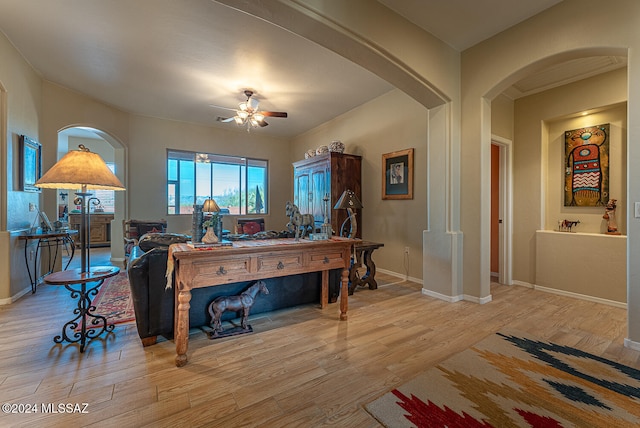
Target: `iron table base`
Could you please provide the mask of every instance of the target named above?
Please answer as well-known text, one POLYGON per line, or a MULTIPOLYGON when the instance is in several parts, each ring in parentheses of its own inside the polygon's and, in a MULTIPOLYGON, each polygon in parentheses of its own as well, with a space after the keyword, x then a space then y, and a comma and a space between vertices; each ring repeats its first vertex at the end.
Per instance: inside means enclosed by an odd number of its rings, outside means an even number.
POLYGON ((62 333, 54 338, 55 343, 67 342, 80 344, 80 353, 84 352, 87 341, 95 338, 104 333, 112 332, 114 328, 114 324, 108 324, 106 317, 93 313, 96 307, 91 304, 91 297, 97 295, 99 289, 105 279, 101 279, 91 287, 92 283, 70 284, 63 285, 71 292, 71 297, 78 300, 78 305, 73 312, 77 316, 63 326, 62 333), (80 331, 76 330, 80 325, 80 331), (74 288, 75 284, 79 289, 74 288))

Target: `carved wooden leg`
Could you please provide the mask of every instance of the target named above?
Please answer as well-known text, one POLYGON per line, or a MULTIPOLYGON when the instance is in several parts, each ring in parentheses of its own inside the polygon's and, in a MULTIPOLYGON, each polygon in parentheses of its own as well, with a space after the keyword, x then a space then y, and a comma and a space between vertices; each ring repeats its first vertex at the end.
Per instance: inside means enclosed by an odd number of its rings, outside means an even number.
POLYGON ((348 289, 349 273, 349 269, 345 268, 342 272, 341 282, 340 301, 340 309, 341 313, 340 316, 340 320, 347 320, 348 300, 348 289))
POLYGON ((149 336, 151 337, 142 338, 141 340, 143 347, 145 347, 153 345, 157 343, 157 336, 149 336))
POLYGON ((323 270, 321 274, 322 274, 321 279, 321 308, 325 308, 328 304, 329 297, 328 286, 328 282, 329 271, 327 270, 323 270))
POLYGON ((364 252, 364 262, 367 269, 366 276, 366 281, 369 285, 369 289, 373 290, 378 288, 377 282, 375 279, 376 268, 375 264, 372 259, 373 250, 368 250, 364 252))
POLYGON ((177 299, 177 316, 174 328, 174 336, 176 347, 176 353, 177 353, 175 361, 177 367, 181 367, 185 365, 188 359, 187 354, 188 347, 189 321, 189 312, 191 296, 190 290, 182 290, 178 292, 177 299))

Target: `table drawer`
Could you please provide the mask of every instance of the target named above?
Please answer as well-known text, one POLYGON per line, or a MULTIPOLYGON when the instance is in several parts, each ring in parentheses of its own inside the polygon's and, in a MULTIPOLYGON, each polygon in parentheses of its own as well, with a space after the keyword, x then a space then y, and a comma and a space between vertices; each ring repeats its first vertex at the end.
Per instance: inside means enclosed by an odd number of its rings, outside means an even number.
POLYGON ((308 254, 308 266, 318 270, 322 270, 338 268, 344 268, 343 252, 338 250, 332 250, 334 251, 312 252, 308 254))
POLYGON ((241 258, 230 258, 228 259, 222 258, 213 262, 204 260, 194 263, 194 269, 196 276, 202 276, 218 278, 225 282, 224 278, 238 278, 250 274, 250 257, 245 257, 241 258))
POLYGON ((283 254, 276 256, 261 256, 257 257, 257 273, 285 273, 293 270, 298 271, 303 265, 303 254, 283 254))

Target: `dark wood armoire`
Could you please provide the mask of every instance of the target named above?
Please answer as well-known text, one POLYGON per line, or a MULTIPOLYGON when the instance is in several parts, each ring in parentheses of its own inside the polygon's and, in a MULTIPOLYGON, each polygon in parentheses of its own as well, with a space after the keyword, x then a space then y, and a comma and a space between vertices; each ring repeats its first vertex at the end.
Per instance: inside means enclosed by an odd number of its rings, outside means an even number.
MULTIPOLYGON (((325 209, 328 204, 328 218, 335 234, 339 234, 341 225, 347 217, 347 211, 343 209, 332 209, 345 189, 349 189, 354 191, 358 198, 362 201, 361 188, 361 156, 332 152, 319 155, 293 163, 294 171, 294 202, 302 214, 313 214, 317 228, 324 222, 325 209), (324 198, 327 194, 330 200, 325 204, 324 198)), ((358 224, 357 237, 361 239, 362 223, 362 209, 355 210, 358 224)))

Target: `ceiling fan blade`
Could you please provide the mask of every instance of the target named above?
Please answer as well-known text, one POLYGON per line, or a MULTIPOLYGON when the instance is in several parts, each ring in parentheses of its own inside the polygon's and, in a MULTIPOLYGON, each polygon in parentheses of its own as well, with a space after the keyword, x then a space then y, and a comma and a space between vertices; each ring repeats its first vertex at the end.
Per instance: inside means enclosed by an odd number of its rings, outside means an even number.
POLYGON ((236 111, 238 109, 233 108, 229 108, 216 105, 210 104, 209 107, 220 109, 228 110, 232 111, 236 111))
POLYGON ((220 122, 225 123, 233 122, 235 120, 234 117, 227 118, 219 117, 216 119, 220 122))
POLYGON ((266 121, 262 120, 263 121, 259 121, 258 124, 260 127, 264 127, 268 126, 268 123, 266 121))
POLYGON ((275 112, 267 111, 263 111, 259 113, 261 113, 265 116, 271 117, 286 118, 288 117, 288 114, 285 112, 275 112))

